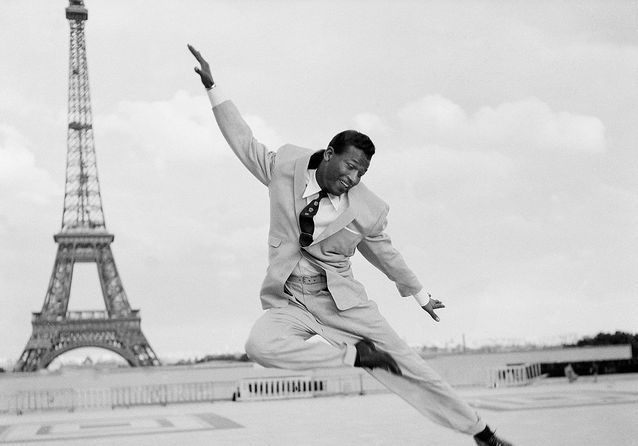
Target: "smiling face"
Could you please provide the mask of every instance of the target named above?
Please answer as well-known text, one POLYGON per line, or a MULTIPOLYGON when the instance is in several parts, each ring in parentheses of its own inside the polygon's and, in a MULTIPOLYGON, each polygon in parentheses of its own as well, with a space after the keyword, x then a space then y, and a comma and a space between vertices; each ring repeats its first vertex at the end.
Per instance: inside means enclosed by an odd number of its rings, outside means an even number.
POLYGON ((332 147, 328 147, 324 152, 321 164, 318 166, 316 175, 318 184, 324 190, 333 195, 339 196, 358 184, 361 178, 369 168, 370 162, 363 151, 352 145, 348 145, 342 153, 336 153, 332 147))

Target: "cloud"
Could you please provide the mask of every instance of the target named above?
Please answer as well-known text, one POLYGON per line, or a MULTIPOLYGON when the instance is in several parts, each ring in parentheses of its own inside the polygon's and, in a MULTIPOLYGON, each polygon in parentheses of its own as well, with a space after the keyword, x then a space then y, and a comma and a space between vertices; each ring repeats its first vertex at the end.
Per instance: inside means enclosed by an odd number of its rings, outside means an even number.
POLYGON ((179 90, 170 100, 145 101, 120 101, 112 113, 96 116, 96 128, 99 133, 99 140, 106 140, 135 154, 146 156, 158 165, 162 166, 171 161, 180 160, 196 161, 223 154, 221 144, 210 145, 210 141, 216 138, 210 110, 203 97, 193 97, 179 90))
POLYGON ((417 131, 432 135, 434 137, 445 137, 457 131, 461 130, 465 131, 469 125, 467 115, 461 107, 445 97, 438 95, 428 95, 419 100, 405 105, 398 113, 399 119, 408 126, 417 131))
MULTIPOLYGON (((99 117, 97 141, 101 183, 108 221, 120 232, 130 233, 133 241, 145 244, 150 253, 170 248, 177 257, 202 243, 217 252, 227 250, 226 241, 233 238, 234 231, 243 232, 233 243, 240 247, 242 239, 248 244, 245 228, 253 229, 254 212, 265 212, 263 205, 237 206, 237 202, 251 202, 256 194, 266 194, 265 188, 251 177, 234 155, 218 129, 209 102, 205 96, 193 96, 179 90, 171 99, 158 101, 123 101, 117 105, 116 112, 99 117), (112 199, 117 206, 108 206, 112 199), (245 222, 238 228, 237 221, 245 222), (153 231, 148 231, 149 224, 153 226, 153 231)), ((259 115, 243 115, 256 137, 269 148, 276 148, 281 142, 278 132, 259 115)))
POLYGON ((28 203, 37 205, 47 203, 52 196, 60 193, 61 189, 58 184, 52 181, 48 172, 37 166, 34 154, 30 149, 28 140, 13 127, 5 124, 0 124, 0 215, 9 216, 14 212, 18 212, 28 203))
MULTIPOLYGON (((284 144, 284 140, 275 129, 268 124, 264 119, 256 115, 247 114, 243 117, 251 129, 255 137, 262 143, 271 150, 275 150, 279 147, 284 144)), ((224 142, 224 149, 229 152, 228 146, 224 142)))
POLYGON ((370 178, 375 184, 375 189, 383 191, 383 195, 392 200, 404 201, 406 196, 412 200, 429 203, 421 212, 440 212, 443 207, 449 209, 456 203, 464 203, 470 200, 496 200, 508 194, 512 181, 516 181, 517 164, 509 155, 490 150, 480 151, 468 151, 436 145, 423 145, 410 147, 391 152, 381 150, 375 157, 373 166, 384 166, 370 173, 370 178))
MULTIPOLYGON (((130 155, 144 157, 158 168, 163 169, 172 162, 182 162, 217 161, 232 155, 216 125, 210 105, 206 97, 202 95, 192 96, 183 91, 177 91, 173 97, 167 100, 147 101, 120 101, 112 113, 101 115, 96 118, 96 124, 99 140, 107 140, 112 144, 126 149, 130 155)), ((245 116, 255 135, 264 142, 274 147, 282 141, 278 134, 263 119, 257 116, 245 116)))
POLYGON ((471 114, 450 100, 439 95, 428 95, 401 108, 398 113, 399 122, 411 133, 427 138, 428 142, 435 143, 457 148, 489 148, 512 151, 569 151, 599 153, 606 151, 607 143, 604 125, 599 118, 551 110, 547 104, 535 98, 501 104, 495 107, 485 106, 471 114))
POLYGON ((353 119, 357 130, 367 134, 374 140, 374 136, 384 136, 389 134, 390 128, 381 117, 373 113, 364 112, 356 115, 353 119))

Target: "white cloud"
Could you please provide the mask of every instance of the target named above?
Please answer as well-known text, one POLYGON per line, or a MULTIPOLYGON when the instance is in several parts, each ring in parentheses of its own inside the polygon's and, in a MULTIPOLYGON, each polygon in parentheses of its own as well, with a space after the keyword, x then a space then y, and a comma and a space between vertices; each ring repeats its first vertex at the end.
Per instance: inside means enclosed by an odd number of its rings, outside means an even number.
POLYGON ((477 150, 469 151, 435 145, 424 145, 404 149, 389 153, 382 150, 376 155, 373 164, 374 172, 370 174, 375 190, 383 191, 383 195, 389 199, 403 202, 407 199, 428 202, 421 212, 440 212, 443 207, 448 208, 469 200, 494 200, 508 194, 511 187, 510 182, 515 181, 518 165, 506 154, 488 150, 482 151, 477 150))
POLYGON ((466 131, 469 125, 467 116, 461 107, 450 100, 439 95, 428 95, 417 101, 407 104, 399 111, 398 115, 401 121, 419 132, 430 135, 435 138, 440 137, 445 137, 458 131, 466 131))
MULTIPOLYGON (((177 91, 173 97, 167 100, 149 101, 121 101, 113 112, 96 118, 96 125, 100 141, 108 141, 129 151, 134 154, 141 154, 149 159, 157 168, 164 169, 168 163, 175 162, 212 161, 231 156, 231 152, 216 125, 210 105, 206 97, 202 95, 193 96, 183 91, 177 91)), ((245 116, 255 135, 262 141, 275 147, 281 141, 276 132, 259 116, 245 116)))
POLYGON ((483 148, 504 149, 512 151, 546 151, 557 150, 596 153, 604 152, 607 145, 605 127, 599 118, 564 112, 553 111, 547 104, 535 98, 501 104, 495 107, 486 106, 471 114, 450 100, 438 95, 429 95, 406 105, 398 112, 399 121, 411 132, 424 138, 431 143, 438 143, 458 148, 483 148))
MULTIPOLYGON (((250 127, 256 139, 258 140, 271 150, 275 150, 279 147, 284 144, 284 140, 275 129, 268 124, 261 116, 246 114, 244 118, 247 123, 250 127)), ((228 146, 224 143, 224 149, 229 152, 228 146)))
POLYGON ((218 143, 211 146, 210 141, 215 139, 214 127, 212 121, 212 115, 204 97, 193 97, 182 91, 178 91, 171 100, 147 101, 121 101, 113 112, 107 115, 96 117, 96 127, 101 140, 107 140, 134 153, 141 151, 158 165, 177 160, 197 160, 208 159, 222 153, 222 148, 218 143))
POLYGON ((54 195, 60 192, 61 188, 51 180, 49 173, 37 166, 34 154, 29 148, 29 141, 14 128, 5 124, 0 124, 0 214, 7 215, 20 209, 27 202, 37 204, 45 203, 54 195))
POLYGON ((386 136, 390 131, 390 129, 383 119, 379 116, 373 113, 364 112, 357 114, 354 118, 355 128, 360 131, 369 135, 374 142, 375 136, 386 136))

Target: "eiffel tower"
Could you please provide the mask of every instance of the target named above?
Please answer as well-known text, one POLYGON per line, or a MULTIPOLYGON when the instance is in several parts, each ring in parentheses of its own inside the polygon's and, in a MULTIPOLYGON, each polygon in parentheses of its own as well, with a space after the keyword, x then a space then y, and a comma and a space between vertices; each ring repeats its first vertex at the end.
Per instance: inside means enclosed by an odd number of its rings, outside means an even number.
POLYGON ((66 178, 64 204, 61 231, 53 236, 58 248, 54 266, 42 310, 32 315, 32 334, 19 360, 15 366, 15 371, 33 371, 47 367, 53 359, 65 352, 80 347, 98 347, 110 350, 120 355, 132 366, 149 366, 161 364, 141 330, 141 321, 138 310, 131 309, 113 258, 110 246, 115 237, 106 230, 99 185, 93 135, 84 26, 88 16, 83 0, 71 0, 65 15, 70 24, 70 56, 66 178), (84 311, 67 311, 75 262, 96 263, 106 310, 84 311))

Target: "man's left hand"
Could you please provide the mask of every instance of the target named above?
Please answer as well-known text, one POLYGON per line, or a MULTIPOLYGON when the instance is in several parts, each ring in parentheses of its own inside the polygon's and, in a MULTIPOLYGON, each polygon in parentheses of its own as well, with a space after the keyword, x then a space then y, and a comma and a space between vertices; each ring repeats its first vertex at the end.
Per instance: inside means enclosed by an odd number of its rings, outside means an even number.
POLYGON ((437 299, 432 299, 431 296, 429 302, 425 305, 421 307, 424 310, 437 322, 439 322, 439 318, 436 314, 434 310, 436 309, 445 308, 445 306, 441 301, 437 299))

